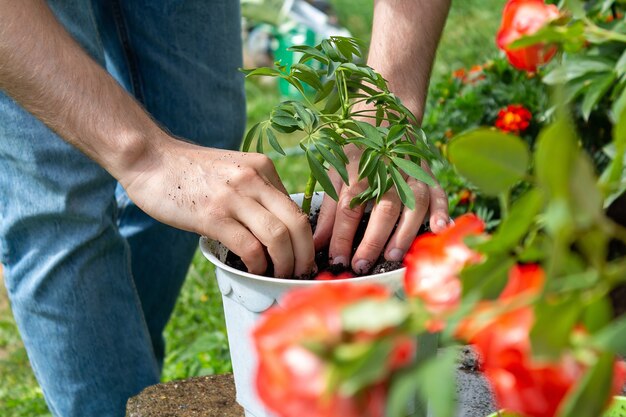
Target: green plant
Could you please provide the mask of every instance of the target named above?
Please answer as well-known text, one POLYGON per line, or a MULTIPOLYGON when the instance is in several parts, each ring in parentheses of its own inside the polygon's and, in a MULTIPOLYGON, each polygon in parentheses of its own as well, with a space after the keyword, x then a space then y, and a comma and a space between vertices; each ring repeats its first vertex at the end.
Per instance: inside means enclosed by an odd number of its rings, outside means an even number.
POLYGON ((280 103, 272 111, 269 119, 252 126, 245 138, 242 149, 247 152, 256 141, 256 152, 263 153, 266 140, 276 152, 285 155, 280 139, 282 134, 301 134, 300 146, 305 153, 311 171, 304 193, 303 211, 308 213, 315 186, 318 182, 325 192, 334 199, 338 197, 327 171, 331 168, 335 169, 345 183, 349 182, 346 166, 349 162, 343 147, 349 144, 355 145, 363 151, 359 163, 359 180, 367 178, 369 187, 353 199, 352 204, 358 205, 370 200, 378 200, 394 186, 403 202, 409 208, 415 208, 415 199, 405 179, 406 174, 433 186, 434 180, 420 165, 421 161, 432 161, 435 157, 415 117, 389 89, 383 77, 366 65, 361 63, 363 56, 360 43, 354 38, 332 37, 315 47, 303 46, 293 46, 290 51, 302 53, 301 59, 289 69, 277 62, 275 68, 260 68, 243 71, 248 76, 261 76, 280 77, 295 87, 301 93, 302 101, 291 100, 280 103), (308 97, 304 89, 305 84, 315 90, 315 97, 308 97), (316 61, 321 69, 306 65, 316 61))

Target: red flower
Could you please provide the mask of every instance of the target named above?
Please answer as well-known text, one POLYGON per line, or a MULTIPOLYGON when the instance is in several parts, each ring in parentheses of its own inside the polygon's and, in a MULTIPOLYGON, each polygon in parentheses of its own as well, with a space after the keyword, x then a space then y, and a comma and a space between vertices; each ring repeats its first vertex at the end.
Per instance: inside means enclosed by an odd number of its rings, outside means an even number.
POLYGON ((475 194, 471 191, 467 189, 464 189, 460 191, 458 195, 459 199, 459 204, 463 205, 467 205, 475 200, 475 194))
MULTIPOLYGON (((444 314, 454 309, 459 304, 461 293, 461 283, 458 276, 464 266, 481 261, 480 255, 467 247, 463 241, 466 237, 479 234, 483 232, 485 225, 478 217, 472 214, 466 214, 456 219, 454 225, 437 235, 430 233, 424 234, 416 238, 405 258, 404 262, 407 267, 404 284, 407 295, 421 299, 429 312, 437 316, 444 314)), ((432 323, 431 330, 437 330, 442 324, 437 321, 432 323)))
POLYGON ((524 131, 529 127, 532 116, 531 112, 522 105, 516 104, 512 105, 509 105, 499 111, 495 124, 496 127, 503 131, 518 134, 524 131))
MULTIPOLYGON (((263 316, 253 332, 253 337, 259 362, 256 383, 259 396, 268 408, 280 417, 383 417, 386 399, 386 376, 354 397, 343 396, 339 390, 329 391, 328 387, 331 365, 306 346, 314 346, 326 351, 347 340, 362 341, 373 340, 381 336, 363 332, 348 336, 342 327, 341 312, 348 305, 368 299, 384 300, 390 297, 389 292, 381 286, 341 283, 336 285, 323 284, 294 291, 285 296, 281 305, 268 310, 263 316)), ((388 367, 389 371, 406 364, 414 356, 415 342, 405 336, 395 336, 395 346, 389 358, 388 367)))
MULTIPOLYGON (((540 361, 533 359, 529 334, 534 323, 534 313, 531 307, 526 305, 498 314, 496 309, 520 301, 521 297, 532 297, 537 295, 543 286, 545 279, 543 271, 536 265, 515 266, 511 271, 508 284, 501 294, 498 301, 481 303, 471 318, 460 326, 458 333, 475 345, 481 359, 481 367, 491 384, 498 406, 527 417, 555 417, 562 401, 576 383, 580 381, 588 366, 576 360, 572 354, 566 352, 557 360, 552 362, 540 361)), ((613 392, 620 392, 623 383, 625 370, 623 363, 615 362, 613 392)))
POLYGON ((549 62, 557 52, 557 47, 553 45, 546 45, 541 43, 521 48, 513 49, 509 47, 511 43, 525 36, 534 34, 549 22, 559 17, 559 9, 554 5, 546 5, 543 0, 509 0, 504 7, 501 25, 497 35, 497 44, 506 54, 511 64, 518 69, 536 72, 538 66, 549 62))

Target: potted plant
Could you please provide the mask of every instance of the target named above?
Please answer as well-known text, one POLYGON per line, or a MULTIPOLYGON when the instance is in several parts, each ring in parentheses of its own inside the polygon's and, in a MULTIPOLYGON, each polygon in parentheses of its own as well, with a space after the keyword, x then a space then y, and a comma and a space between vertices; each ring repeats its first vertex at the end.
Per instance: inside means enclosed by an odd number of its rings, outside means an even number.
MULTIPOLYGON (((366 179, 369 187, 351 201, 355 206, 373 200, 377 201, 393 187, 406 207, 415 208, 414 195, 405 179, 406 174, 433 186, 434 180, 420 165, 422 161, 432 161, 435 157, 415 117, 388 88, 382 76, 361 62, 363 57, 360 43, 353 38, 331 37, 315 47, 295 46, 290 49, 303 55, 298 62, 289 68, 277 63, 275 68, 261 68, 243 71, 249 76, 279 77, 295 87, 301 94, 302 99, 284 101, 273 109, 268 120, 253 125, 244 140, 243 150, 262 152, 269 147, 280 154, 285 154, 281 141, 285 135, 300 135, 300 147, 305 154, 311 172, 303 194, 292 196, 305 213, 310 213, 321 204, 321 195, 314 193, 317 183, 330 198, 339 199, 327 172, 331 168, 336 170, 344 182, 348 183, 347 165, 348 159, 343 149, 348 144, 354 144, 363 151, 359 164, 359 180, 366 179), (315 91, 315 96, 306 95, 305 84, 315 91)), ((257 400, 254 385, 256 363, 249 334, 260 314, 281 300, 283 294, 296 287, 310 287, 319 285, 321 281, 280 279, 255 275, 233 268, 225 263, 228 250, 217 242, 202 238, 200 244, 202 252, 216 267, 216 275, 223 300, 238 401, 244 408, 247 416, 264 417, 272 415, 257 400)), ((402 284, 402 269, 394 271, 352 278, 351 283, 365 285, 374 282, 384 285, 392 292, 400 291, 402 284)), ((434 336, 426 336, 421 342, 420 355, 425 356, 435 351, 436 345, 434 336)), ((336 279, 331 284, 340 285, 346 279, 336 279)))

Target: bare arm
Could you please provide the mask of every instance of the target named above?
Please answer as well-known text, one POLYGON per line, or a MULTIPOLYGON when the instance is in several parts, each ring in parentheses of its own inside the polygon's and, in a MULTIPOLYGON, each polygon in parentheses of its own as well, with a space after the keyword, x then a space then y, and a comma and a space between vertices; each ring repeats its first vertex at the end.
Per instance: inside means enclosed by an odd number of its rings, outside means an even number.
POLYGON ((252 272, 264 273, 266 263, 263 246, 267 248, 276 268, 276 275, 305 274, 313 268, 313 243, 307 219, 288 198, 272 163, 264 156, 201 147, 175 139, 161 130, 135 100, 130 96, 95 62, 87 55, 58 22, 43 0, 0 0, 0 88, 67 141, 82 151, 112 174, 124 187, 133 201, 150 215, 173 226, 219 239, 242 258, 252 272))
MULTIPOLYGON (((441 187, 429 187, 411 178, 407 179, 416 197, 417 205, 415 210, 409 210, 402 206, 399 198, 394 189, 390 190, 374 208, 364 238, 351 260, 350 255, 353 240, 358 223, 363 213, 363 207, 349 208, 351 199, 365 189, 366 183, 356 181, 360 154, 357 148, 347 149, 351 162, 349 166, 350 186, 342 185, 338 177, 334 184, 340 189, 340 199, 338 203, 326 198, 322 207, 314 239, 317 248, 330 244, 329 252, 334 263, 351 264, 354 270, 361 273, 369 269, 382 252, 387 260, 401 260, 412 242, 429 210, 431 228, 437 232, 443 230, 448 224, 447 197, 441 187), (397 221, 399 225, 393 235, 392 230, 397 221)), ((390 88, 418 118, 422 118, 431 70, 436 50, 450 6, 451 0, 374 0, 374 17, 368 64, 383 75, 388 80, 390 88)))

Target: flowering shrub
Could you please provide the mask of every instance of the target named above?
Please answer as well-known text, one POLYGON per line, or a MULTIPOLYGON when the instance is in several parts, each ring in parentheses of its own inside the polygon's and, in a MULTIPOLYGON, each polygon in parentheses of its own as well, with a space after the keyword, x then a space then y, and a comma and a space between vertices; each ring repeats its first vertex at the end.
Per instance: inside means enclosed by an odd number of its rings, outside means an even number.
POLYGON ((511 43, 525 36, 534 34, 549 22, 559 17, 559 9, 554 5, 546 5, 543 0, 513 0, 506 3, 503 13, 501 26, 497 36, 497 45, 506 52, 507 57, 513 66, 519 69, 530 71, 536 71, 539 66, 550 61, 557 52, 557 47, 551 44, 537 43, 524 48, 512 48, 511 43))
MULTIPOLYGON (((488 126, 494 126, 504 108, 500 128, 476 128, 456 135, 443 133, 440 146, 458 174, 479 195, 489 197, 498 203, 501 220, 489 235, 484 232, 484 223, 473 215, 458 217, 455 224, 439 236, 428 234, 417 239, 406 258, 405 292, 408 300, 399 301, 376 287, 365 289, 350 283, 340 287, 322 283, 320 289, 288 296, 283 308, 268 314, 255 334, 261 363, 259 375, 261 398, 281 416, 379 415, 398 417, 406 415, 408 401, 416 392, 429 399, 435 417, 455 416, 453 377, 457 347, 471 342, 480 355, 479 364, 492 386, 498 406, 506 410, 502 415, 520 417, 601 417, 626 380, 626 367, 617 358, 626 354, 626 317, 614 314, 610 291, 626 281, 626 252, 608 250, 616 241, 626 245, 626 228, 607 217, 605 210, 626 188, 625 161, 626 136, 626 23, 607 19, 608 10, 616 18, 621 1, 566 2, 570 9, 560 11, 537 0, 508 0, 502 29, 530 35, 503 43, 518 60, 520 49, 528 48, 523 63, 544 63, 557 47, 557 60, 544 78, 498 64, 452 74, 445 84, 456 92, 452 101, 487 100, 456 93, 491 88, 490 74, 507 74, 528 83, 546 83, 561 87, 555 104, 544 119, 524 97, 492 106, 488 126), (585 138, 579 135, 580 120, 589 122, 594 111, 605 113, 612 157, 600 167, 585 150, 585 138), (442 345, 449 349, 432 359, 406 364, 415 346, 408 347, 407 336, 423 334, 439 330, 442 345), (533 118, 518 108, 509 105, 524 105, 533 118), (299 361, 289 360, 295 351, 299 361), (574 106, 574 119, 568 105, 574 106)), ((508 83, 512 95, 518 86, 508 83)))

